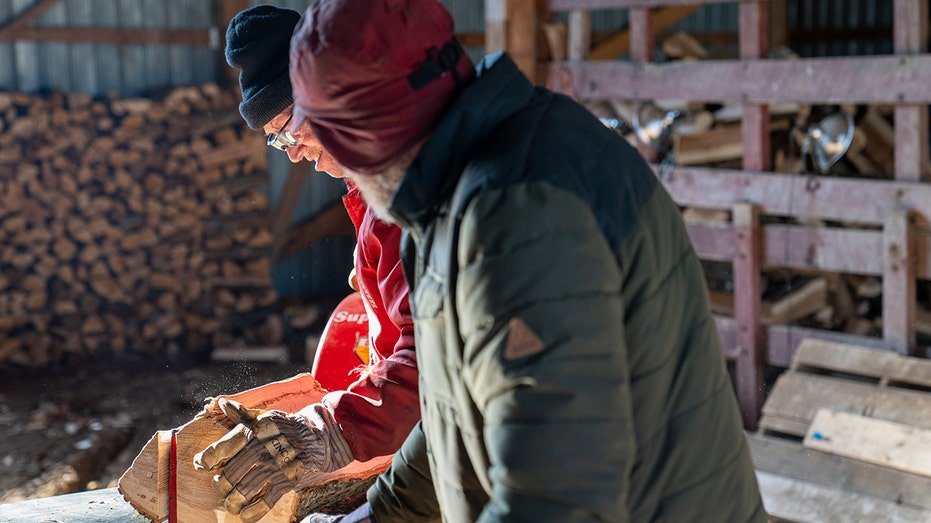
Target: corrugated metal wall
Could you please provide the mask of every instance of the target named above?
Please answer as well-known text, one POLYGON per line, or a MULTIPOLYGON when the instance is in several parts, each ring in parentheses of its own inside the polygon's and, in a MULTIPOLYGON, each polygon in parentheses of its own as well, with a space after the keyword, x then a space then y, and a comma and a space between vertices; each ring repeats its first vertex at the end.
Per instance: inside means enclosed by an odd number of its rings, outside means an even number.
POLYGON ((859 0, 791 0, 788 4, 789 39, 793 49, 802 57, 889 54, 893 52, 892 32, 893 24, 893 1, 859 0))
MULTIPOLYGON (((196 84, 213 80, 217 76, 216 52, 205 46, 175 45, 111 45, 88 43, 72 43, 18 41, 0 43, 0 89, 33 92, 49 89, 102 94, 112 91, 128 96, 139 95, 152 88, 196 84)), ((35 27, 203 28, 206 32, 211 24, 211 2, 202 0, 63 0, 30 23, 35 27)), ((5 0, 0 3, 0 23, 9 21, 33 4, 35 0, 5 0)))

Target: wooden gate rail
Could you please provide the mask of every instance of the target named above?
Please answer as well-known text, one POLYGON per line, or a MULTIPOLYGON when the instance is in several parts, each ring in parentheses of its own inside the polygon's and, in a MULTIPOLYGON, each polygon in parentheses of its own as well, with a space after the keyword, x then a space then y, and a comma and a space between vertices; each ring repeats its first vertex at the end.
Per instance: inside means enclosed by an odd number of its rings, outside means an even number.
MULTIPOLYGON (((763 398, 763 364, 788 365, 797 344, 805 336, 909 353, 915 353, 915 280, 931 278, 931 245, 928 241, 931 212, 931 184, 919 183, 929 178, 927 105, 931 103, 931 56, 928 51, 928 0, 894 0, 894 55, 795 59, 766 59, 769 49, 769 0, 547 0, 551 12, 568 12, 568 60, 548 64, 551 87, 580 99, 607 98, 631 101, 674 99, 711 102, 740 102, 743 110, 742 126, 743 170, 678 167, 660 177, 679 205, 730 210, 731 224, 687 223, 694 246, 702 259, 731 261, 734 270, 736 318, 716 317, 726 355, 736 361, 738 394, 747 429, 755 428, 763 398), (895 105, 893 181, 850 179, 770 173, 769 104, 778 102, 886 104, 895 105), (760 271, 768 267, 785 267, 882 276, 883 288, 883 339, 869 338, 824 330, 782 325, 762 325, 760 315, 760 271), (740 59, 652 64, 654 47, 653 8, 700 3, 738 3, 740 59), (587 60, 591 40, 589 10, 629 9, 630 61, 587 60), (761 224, 761 215, 841 221, 856 228, 841 228, 761 224)), ((506 5, 498 10, 497 26, 507 25, 499 16, 509 12, 506 5)), ((499 4, 527 0, 485 0, 499 4)), ((649 160, 655 160, 651 151, 639 148, 649 160)))

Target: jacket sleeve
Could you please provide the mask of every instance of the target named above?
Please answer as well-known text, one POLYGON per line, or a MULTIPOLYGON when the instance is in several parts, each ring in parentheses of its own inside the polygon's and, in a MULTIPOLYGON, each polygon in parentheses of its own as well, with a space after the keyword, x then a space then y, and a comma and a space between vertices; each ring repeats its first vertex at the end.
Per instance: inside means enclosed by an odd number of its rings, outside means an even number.
POLYGON ((418 392, 418 376, 408 287, 405 281, 399 254, 400 229, 376 219, 368 212, 360 228, 360 248, 356 258, 357 277, 371 316, 370 321, 373 348, 370 366, 364 369, 359 378, 344 391, 329 393, 323 401, 332 411, 356 459, 362 461, 396 452, 415 423, 420 419, 418 392))
POLYGON ((398 452, 393 456, 390 468, 377 477, 376 481, 368 491, 367 496, 376 523, 432 523, 441 521, 440 512, 432 481, 422 423, 417 423, 398 452))
POLYGON ((463 378, 474 403, 483 416, 483 433, 492 493, 478 521, 629 521, 626 494, 635 451, 627 350, 624 339, 624 308, 620 297, 621 267, 588 205, 577 196, 546 182, 539 182, 486 193, 473 201, 463 218, 458 251, 459 277, 456 287, 460 334, 464 341, 463 378))

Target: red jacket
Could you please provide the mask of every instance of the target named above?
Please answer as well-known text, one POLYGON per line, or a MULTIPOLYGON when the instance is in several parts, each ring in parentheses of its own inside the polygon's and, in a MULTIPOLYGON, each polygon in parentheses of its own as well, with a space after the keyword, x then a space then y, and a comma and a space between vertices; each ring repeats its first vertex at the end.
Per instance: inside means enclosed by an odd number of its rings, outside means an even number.
POLYGON ((322 401, 332 410, 356 459, 362 461, 396 452, 420 417, 413 321, 408 296, 408 286, 403 273, 399 252, 401 229, 380 220, 367 207, 357 187, 347 183, 349 191, 343 198, 344 205, 356 228, 357 244, 355 264, 357 281, 368 313, 370 345, 369 366, 363 369, 361 376, 345 390, 327 394, 322 401))

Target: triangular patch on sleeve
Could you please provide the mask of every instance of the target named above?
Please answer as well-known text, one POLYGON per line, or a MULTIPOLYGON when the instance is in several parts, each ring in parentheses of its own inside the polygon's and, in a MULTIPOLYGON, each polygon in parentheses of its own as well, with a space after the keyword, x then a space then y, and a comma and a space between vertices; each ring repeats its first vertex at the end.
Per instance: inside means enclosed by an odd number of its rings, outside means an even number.
POLYGON ((513 360, 533 355, 541 352, 544 348, 544 343, 534 331, 521 318, 512 318, 509 323, 509 331, 503 355, 506 360, 513 360))

